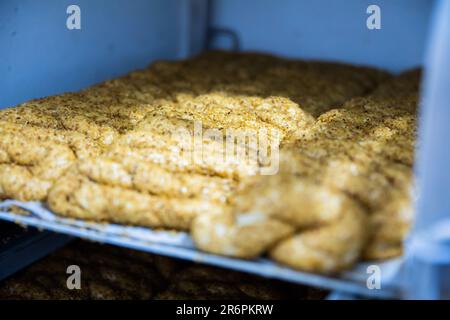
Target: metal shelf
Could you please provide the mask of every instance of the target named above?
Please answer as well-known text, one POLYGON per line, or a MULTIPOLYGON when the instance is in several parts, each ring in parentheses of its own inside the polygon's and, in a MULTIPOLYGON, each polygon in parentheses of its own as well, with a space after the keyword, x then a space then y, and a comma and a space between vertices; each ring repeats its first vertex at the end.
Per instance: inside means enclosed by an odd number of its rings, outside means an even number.
POLYGON ((55 215, 38 202, 31 202, 25 203, 13 200, 8 200, 0 203, 0 219, 35 227, 67 235, 153 253, 241 271, 271 278, 343 292, 353 295, 377 298, 392 298, 399 295, 398 276, 402 267, 402 260, 398 259, 377 263, 381 270, 381 288, 371 290, 367 288, 366 283, 368 276, 366 272, 367 268, 371 263, 360 263, 353 269, 338 275, 328 276, 302 272, 278 265, 270 260, 264 258, 252 260, 237 259, 201 252, 196 249, 188 233, 158 230, 153 230, 149 228, 96 223, 73 219, 59 217, 55 215), (29 215, 16 214, 9 212, 10 206, 16 206, 28 211, 29 215))

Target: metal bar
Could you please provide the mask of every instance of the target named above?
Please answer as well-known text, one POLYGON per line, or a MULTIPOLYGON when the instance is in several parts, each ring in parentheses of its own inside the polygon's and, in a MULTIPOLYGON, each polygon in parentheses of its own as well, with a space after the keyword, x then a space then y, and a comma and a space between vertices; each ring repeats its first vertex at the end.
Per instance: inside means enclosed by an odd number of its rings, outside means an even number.
POLYGON ((179 40, 179 52, 178 57, 181 59, 187 58, 191 56, 199 53, 206 49, 207 45, 208 31, 208 17, 209 9, 208 11, 209 0, 179 0, 179 6, 180 14, 179 23, 181 24, 179 29, 181 33, 179 40))
POLYGON ((449 140, 450 136, 450 1, 446 0, 436 2, 431 28, 430 39, 425 65, 425 71, 422 106, 419 128, 419 139, 416 163, 417 184, 419 193, 419 197, 416 206, 416 223, 410 236, 406 243, 407 254, 405 284, 405 295, 409 298, 434 299, 439 298, 450 298, 450 148, 449 140))

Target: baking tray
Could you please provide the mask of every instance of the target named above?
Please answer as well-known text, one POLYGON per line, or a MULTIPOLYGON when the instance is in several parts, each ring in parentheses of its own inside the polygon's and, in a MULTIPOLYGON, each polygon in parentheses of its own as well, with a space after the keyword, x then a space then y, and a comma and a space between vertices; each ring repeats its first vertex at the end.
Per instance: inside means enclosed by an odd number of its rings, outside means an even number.
POLYGON ((158 254, 241 271, 271 278, 343 292, 354 295, 378 298, 392 298, 398 296, 399 278, 403 264, 401 258, 376 263, 381 272, 381 289, 368 289, 366 282, 370 274, 367 273, 367 267, 375 263, 359 263, 352 270, 333 276, 328 276, 302 272, 278 265, 270 260, 263 258, 248 260, 231 258, 207 253, 197 250, 189 234, 185 232, 158 230, 142 227, 90 222, 82 220, 60 217, 51 212, 40 202, 22 202, 14 200, 7 200, 0 203, 0 219, 38 228, 66 235, 158 254), (11 212, 15 206, 25 210, 28 214, 20 214, 11 212))

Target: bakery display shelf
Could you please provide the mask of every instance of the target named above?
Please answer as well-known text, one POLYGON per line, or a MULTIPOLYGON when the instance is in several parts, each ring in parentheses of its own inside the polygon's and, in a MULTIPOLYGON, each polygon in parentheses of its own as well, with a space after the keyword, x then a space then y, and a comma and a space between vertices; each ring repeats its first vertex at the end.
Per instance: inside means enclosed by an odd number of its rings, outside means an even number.
POLYGON ((366 282, 369 276, 367 267, 373 263, 368 262, 360 263, 353 269, 334 276, 327 276, 297 271, 277 264, 267 259, 261 258, 253 260, 245 260, 225 257, 198 251, 195 247, 189 234, 185 232, 154 230, 150 228, 91 222, 61 217, 57 216, 51 212, 40 202, 23 202, 12 200, 0 201, 0 219, 66 235, 129 248, 222 267, 296 283, 318 287, 358 296, 364 296, 378 298, 389 298, 398 296, 398 282, 402 264, 402 259, 395 259, 376 264, 381 270, 381 281, 382 287, 378 289, 368 289, 366 282), (14 208, 19 208, 27 212, 14 213, 14 208))
POLYGON ((72 238, 66 235, 45 231, 40 231, 34 228, 22 228, 16 225, 9 223, 0 222, 0 280, 4 279, 39 259, 43 257, 69 242, 72 238))

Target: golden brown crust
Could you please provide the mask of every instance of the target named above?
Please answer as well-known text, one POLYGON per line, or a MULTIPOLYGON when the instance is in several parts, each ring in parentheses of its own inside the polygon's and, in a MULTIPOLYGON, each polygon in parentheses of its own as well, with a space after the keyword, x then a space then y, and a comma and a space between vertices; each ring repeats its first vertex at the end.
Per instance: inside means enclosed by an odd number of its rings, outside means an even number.
MULTIPOLYGON (((247 181, 232 195, 233 205, 226 215, 198 217, 193 223, 192 232, 195 242, 201 249, 216 253, 246 258, 252 258, 266 252, 277 261, 302 270, 325 273, 338 271, 349 267, 361 257, 368 259, 388 258, 400 254, 402 242, 412 220, 410 195, 415 132, 417 93, 413 91, 402 92, 402 99, 390 96, 390 91, 382 88, 372 96, 353 99, 341 107, 321 114, 313 125, 306 130, 304 136, 293 143, 285 145, 281 151, 280 173, 273 176, 258 176, 247 181)), ((399 76, 398 89, 413 90, 416 79, 415 73, 399 76)))
POLYGON ((54 211, 64 215, 95 220, 110 220, 118 222, 188 229, 191 220, 202 213, 210 214, 227 212, 229 194, 242 179, 258 173, 261 163, 248 161, 249 151, 248 146, 237 145, 245 157, 227 161, 224 148, 224 142, 206 138, 202 140, 201 161, 192 159, 193 141, 184 135, 173 135, 178 128, 193 138, 195 124, 200 123, 202 130, 214 129, 223 137, 227 135, 230 129, 250 132, 266 130, 269 141, 277 145, 293 141, 305 135, 305 131, 314 123, 313 115, 355 95, 362 94, 388 75, 374 70, 327 63, 290 61, 264 55, 212 52, 184 62, 159 62, 149 68, 83 91, 82 95, 88 97, 86 102, 82 100, 81 106, 94 102, 100 106, 104 103, 106 91, 113 90, 115 101, 121 101, 129 107, 133 101, 143 108, 138 121, 134 121, 132 127, 123 128, 115 121, 102 121, 101 113, 92 112, 88 118, 90 123, 106 125, 122 133, 100 158, 84 160, 73 170, 56 183, 49 195, 49 204, 54 211), (338 77, 344 79, 343 84, 336 87, 338 77), (300 107, 296 102, 305 103, 300 107))
POLYGON ((73 151, 66 145, 55 140, 51 141, 52 136, 37 130, 29 130, 27 127, 17 131, 10 131, 5 127, 0 128, 0 198, 13 198, 23 200, 45 200, 47 191, 55 180, 66 170, 75 159, 73 151), (36 139, 33 144, 31 139, 36 139))
POLYGON ((80 172, 79 168, 75 165, 63 175, 61 179, 53 185, 49 193, 48 203, 50 208, 60 214, 68 217, 101 221, 106 221, 127 224, 155 227, 166 227, 178 229, 189 229, 192 219, 199 214, 207 212, 214 213, 223 211, 224 204, 204 198, 174 197, 154 195, 146 191, 139 191, 135 189, 98 183, 80 172))
POLYGON ((326 188, 308 179, 300 179, 290 174, 281 173, 274 176, 257 177, 235 195, 233 211, 221 216, 206 215, 195 219, 192 228, 192 234, 195 242, 201 249, 217 253, 246 258, 252 258, 269 251, 270 256, 279 262, 301 270, 317 272, 335 272, 351 266, 358 258, 361 250, 366 241, 367 219, 362 209, 344 194, 332 188, 326 188))
MULTIPOLYGON (((0 112, 0 119, 16 131, 28 130, 51 137, 48 142, 32 142, 32 169, 10 158, 15 149, 1 148, 0 196, 31 200, 48 200, 50 208, 57 213, 70 217, 158 227, 189 229, 194 220, 193 235, 199 247, 208 251, 242 257, 253 257, 267 252, 280 262, 305 270, 331 272, 348 267, 359 258, 367 237, 369 245, 364 255, 370 258, 389 255, 383 247, 394 253, 409 224, 409 215, 397 213, 408 203, 414 144, 417 71, 392 79, 385 73, 372 69, 332 63, 281 59, 269 55, 211 52, 186 61, 156 63, 150 67, 81 91, 30 101, 18 107, 0 112), (230 162, 224 161, 224 149, 221 142, 209 137, 203 140, 201 162, 184 157, 193 147, 191 139, 196 122, 201 122, 202 130, 215 129, 223 136, 231 129, 247 132, 264 129, 276 147, 282 146, 280 175, 251 179, 261 171, 262 159, 249 163, 239 157, 230 162), (367 94, 382 82, 386 82, 369 97, 351 99, 367 94), (181 129, 184 134, 174 136, 174 128, 181 129), (361 230, 375 230, 369 236, 361 230)), ((245 157, 254 150, 238 142, 237 147, 245 157)), ((26 137, 10 138, 22 150, 26 137)))

